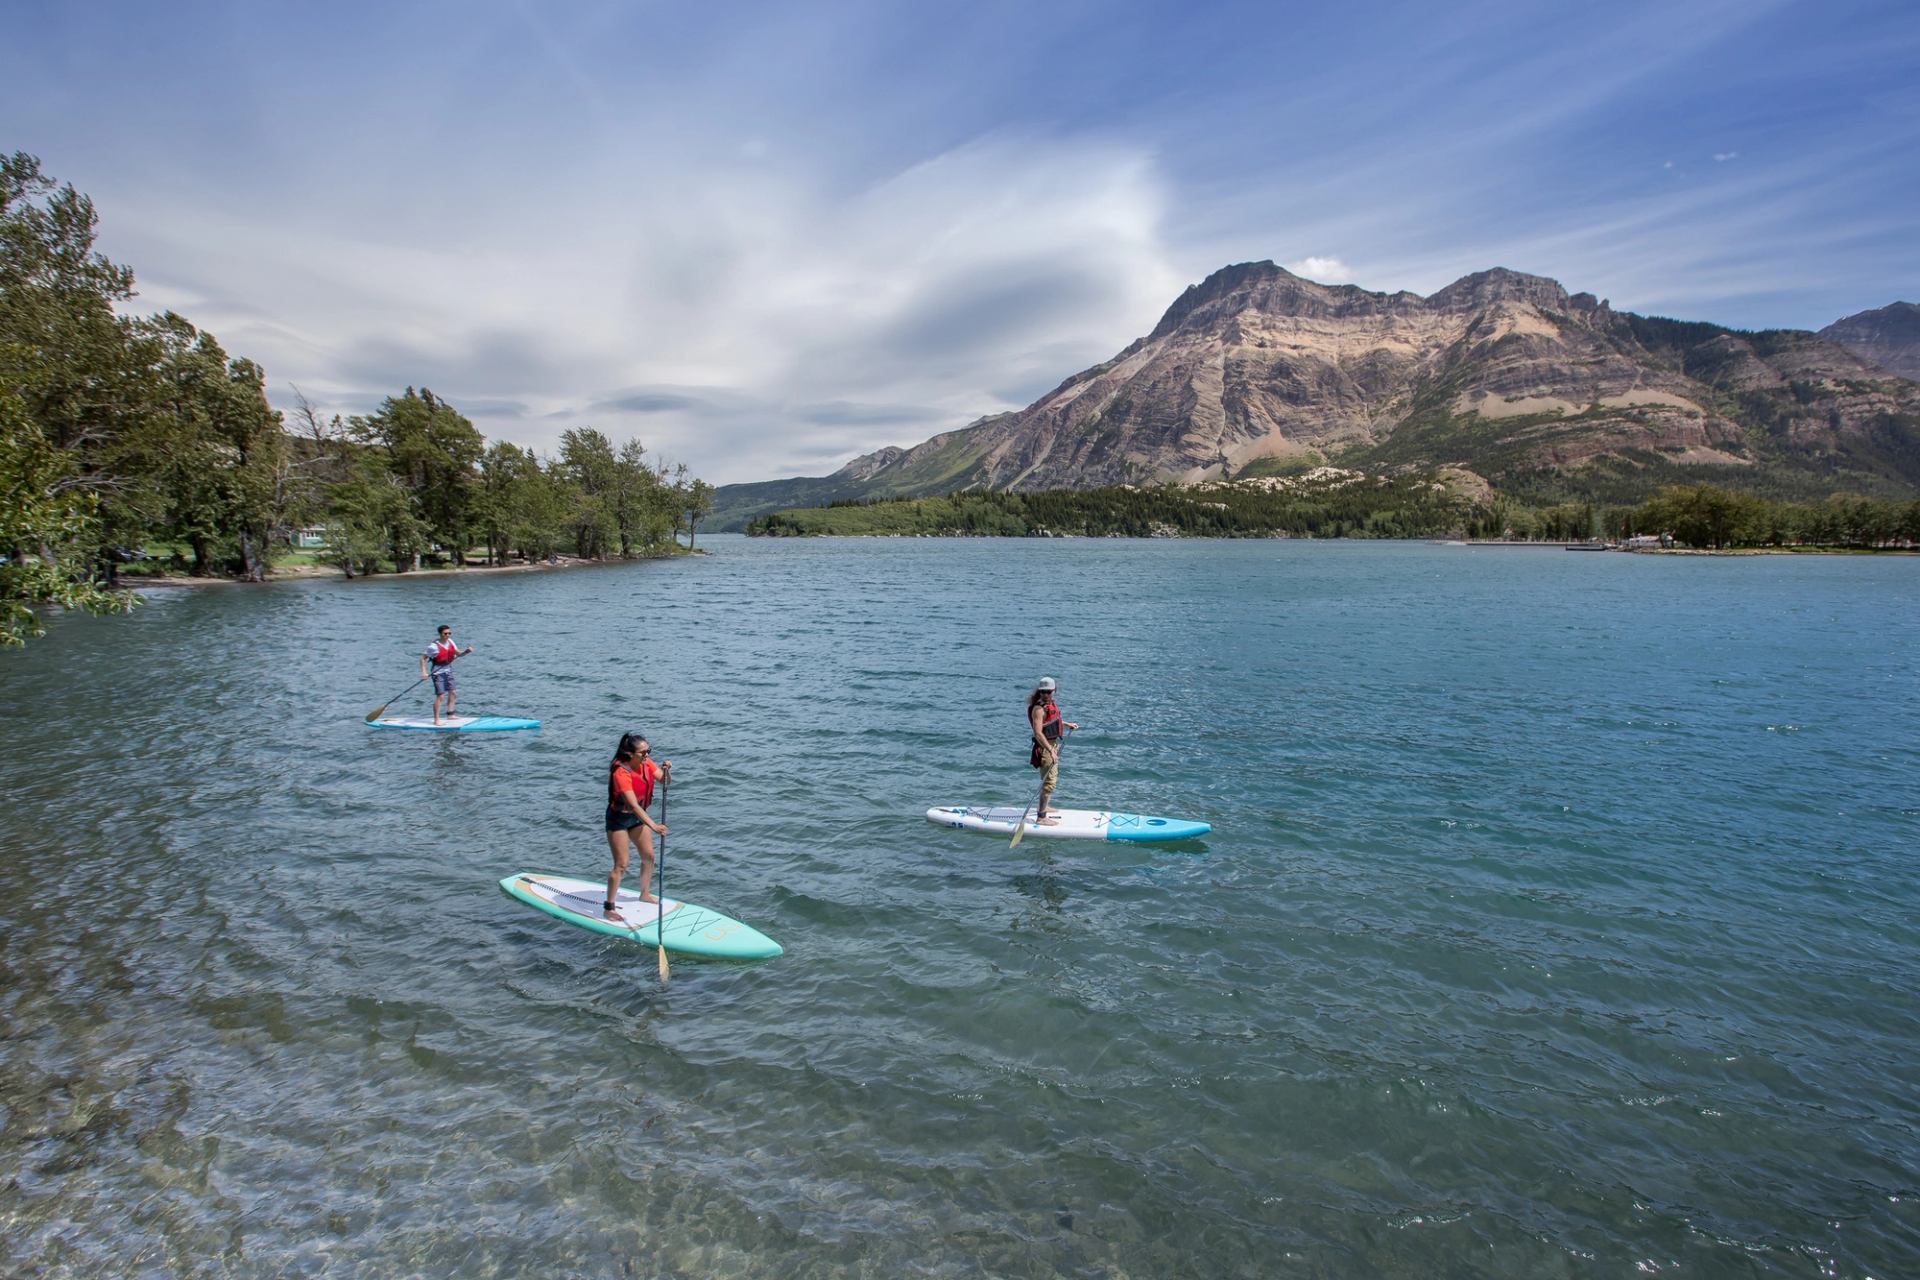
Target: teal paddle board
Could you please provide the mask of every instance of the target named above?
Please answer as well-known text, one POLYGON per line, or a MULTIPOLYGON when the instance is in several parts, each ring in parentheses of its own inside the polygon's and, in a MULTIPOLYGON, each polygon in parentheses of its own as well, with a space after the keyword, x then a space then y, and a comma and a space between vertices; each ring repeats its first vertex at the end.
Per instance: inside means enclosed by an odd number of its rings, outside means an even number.
MULTIPOLYGON (((543 873, 515 873, 498 882, 505 894, 582 929, 656 946, 656 925, 661 919, 662 906, 641 901, 639 894, 622 890, 616 902, 618 920, 610 917, 603 907, 606 884, 543 873)), ((782 955, 781 945, 751 927, 712 909, 670 898, 664 900, 664 948, 672 954, 721 959, 761 959, 782 955)))
POLYGON ((538 719, 501 716, 443 716, 439 723, 435 723, 430 715, 389 715, 368 723, 377 728, 454 732, 523 730, 540 728, 541 723, 538 719))

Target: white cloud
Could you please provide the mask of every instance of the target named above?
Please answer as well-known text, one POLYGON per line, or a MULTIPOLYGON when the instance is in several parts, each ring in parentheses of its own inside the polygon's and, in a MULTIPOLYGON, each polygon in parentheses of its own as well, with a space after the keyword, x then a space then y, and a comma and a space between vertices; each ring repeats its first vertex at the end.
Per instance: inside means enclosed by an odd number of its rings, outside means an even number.
POLYGON ((548 449, 568 426, 594 425, 619 437, 629 434, 719 483, 786 475, 890 443, 908 445, 984 414, 1015 408, 1146 331, 1189 280, 1173 268, 1161 239, 1162 185, 1149 158, 1137 149, 1095 141, 991 136, 930 157, 863 186, 833 191, 817 176, 725 161, 677 168, 672 183, 596 179, 543 204, 507 196, 483 212, 464 202, 433 239, 390 232, 380 216, 266 224, 212 203, 145 206, 137 197, 106 202, 108 251, 140 268, 147 305, 172 305, 268 370, 270 395, 289 403, 294 383, 326 413, 363 412, 406 386, 427 386, 468 413, 488 435, 548 449))
POLYGON ((1335 256, 1312 255, 1296 261, 1291 261, 1281 264, 1288 270, 1297 275, 1323 283, 1346 283, 1353 280, 1353 272, 1344 261, 1335 256))
MULTIPOLYGON (((1710 146, 1764 125, 1679 110, 1657 146, 1728 166, 1706 183, 1693 160, 1649 172, 1635 143, 1649 91, 1714 105, 1768 78, 1754 66, 1719 88, 1694 83, 1703 60, 1795 8, 1781 0, 1729 0, 1601 15, 1571 9, 1548 25, 1583 39, 1480 40, 1487 15, 1434 17, 1454 43, 1434 58, 1421 25, 1295 75, 1191 76, 1177 39, 1128 63, 1087 45, 1078 8, 1037 6, 925 21, 904 6, 754 7, 753 20, 662 22, 657 6, 502 7, 483 0, 447 31, 431 6, 300 27, 308 39, 190 40, 196 58, 156 61, 129 37, 83 96, 29 40, 0 45, 0 69, 23 85, 14 131, 98 203, 105 251, 139 271, 144 306, 170 305, 265 367, 276 399, 296 384, 326 412, 363 412, 407 385, 426 385, 468 411, 489 435, 547 448, 572 424, 628 434, 718 482, 829 470, 847 457, 1016 407, 1146 332, 1182 288, 1225 264, 1316 248, 1287 267, 1316 280, 1390 290, 1429 291, 1494 264, 1543 273, 1628 306, 1738 323, 1818 323, 1868 304, 1920 268, 1905 210, 1920 115, 1881 112, 1877 129, 1763 137, 1766 165, 1733 166, 1710 146), (1862 196, 1838 217, 1817 198, 1841 179, 1862 196), (316 40, 339 79, 308 77, 316 40), (208 75, 245 53, 250 75, 208 75), (430 36, 441 54, 424 62, 408 53, 430 36)), ((70 24, 39 32, 47 49, 79 47, 70 24)))

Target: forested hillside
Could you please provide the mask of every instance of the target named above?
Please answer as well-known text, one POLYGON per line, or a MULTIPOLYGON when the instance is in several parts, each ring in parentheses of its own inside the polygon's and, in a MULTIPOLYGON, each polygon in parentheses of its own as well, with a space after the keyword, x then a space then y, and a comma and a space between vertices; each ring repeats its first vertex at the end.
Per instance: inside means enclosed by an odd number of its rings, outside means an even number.
POLYGON ((1198 486, 1157 486, 1023 492, 969 491, 936 497, 844 500, 823 508, 783 511, 756 518, 746 531, 757 536, 1032 536, 1405 538, 1430 537, 1576 542, 1658 536, 1688 547, 1840 547, 1864 549, 1920 544, 1920 502, 1837 495, 1815 502, 1773 500, 1707 485, 1672 486, 1635 505, 1573 502, 1534 507, 1493 492, 1476 498, 1433 476, 1372 477, 1329 469, 1320 475, 1292 480, 1214 482, 1198 486))

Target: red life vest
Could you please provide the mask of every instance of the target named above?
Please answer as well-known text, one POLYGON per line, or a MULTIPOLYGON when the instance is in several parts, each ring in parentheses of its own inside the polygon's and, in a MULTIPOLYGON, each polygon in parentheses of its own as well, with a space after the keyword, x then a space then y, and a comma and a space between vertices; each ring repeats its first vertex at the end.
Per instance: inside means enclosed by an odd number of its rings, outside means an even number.
POLYGON ((439 641, 434 642, 432 649, 431 661, 436 665, 443 666, 449 664, 459 656, 458 646, 453 640, 443 642, 439 641))
POLYGON ((1062 735, 1062 719, 1061 712, 1056 703, 1050 698, 1038 705, 1043 713, 1041 728, 1042 735, 1050 741, 1059 741, 1062 735))
MULTIPOLYGON (((1042 712, 1041 735, 1050 742, 1058 742, 1062 735, 1062 722, 1060 710, 1055 702, 1050 698, 1036 705, 1042 712)), ((1039 744, 1034 742, 1030 747, 1029 763, 1032 768, 1042 768, 1045 764, 1039 744)), ((1029 728, 1031 731, 1031 709, 1029 715, 1029 728)))
POLYGON ((609 809, 620 809, 621 775, 625 774, 629 789, 633 791, 636 801, 642 809, 649 808, 653 794, 656 766, 649 760, 645 760, 637 768, 615 763, 609 775, 608 796, 609 809))

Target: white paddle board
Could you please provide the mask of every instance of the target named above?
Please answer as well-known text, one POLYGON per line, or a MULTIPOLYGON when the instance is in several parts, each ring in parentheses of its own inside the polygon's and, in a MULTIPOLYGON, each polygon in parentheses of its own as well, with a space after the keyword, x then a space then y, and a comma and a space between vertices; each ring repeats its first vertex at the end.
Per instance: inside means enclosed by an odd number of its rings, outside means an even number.
POLYGON ((430 715, 406 715, 394 714, 367 723, 374 727, 382 728, 449 732, 522 730, 539 728, 541 723, 538 719, 502 716, 443 716, 437 724, 430 715))
POLYGON ((945 827, 1011 837, 1024 815, 1026 819, 1024 838, 1067 838, 1130 842, 1162 841, 1195 838, 1211 832, 1210 823, 1169 817, 1074 809, 1049 809, 1047 824, 1036 823, 1032 806, 953 806, 927 809, 927 821, 945 827))

